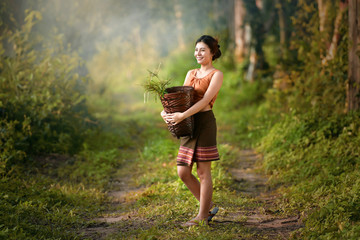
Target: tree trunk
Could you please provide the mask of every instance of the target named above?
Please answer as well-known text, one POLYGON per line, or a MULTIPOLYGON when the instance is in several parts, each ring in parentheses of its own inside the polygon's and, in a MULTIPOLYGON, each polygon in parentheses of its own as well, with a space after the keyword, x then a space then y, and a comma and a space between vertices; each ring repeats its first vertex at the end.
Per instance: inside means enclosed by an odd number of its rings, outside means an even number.
POLYGON ((318 5, 319 23, 319 30, 321 34, 321 44, 327 47, 324 49, 320 48, 320 58, 324 61, 326 54, 326 50, 329 45, 329 43, 327 31, 325 31, 328 18, 328 4, 329 0, 317 0, 318 5))
POLYGON ((349 66, 348 73, 347 96, 347 111, 355 111, 360 109, 360 63, 359 59, 360 47, 360 0, 349 0, 349 9, 348 7, 349 15, 349 40, 350 44, 349 49, 349 66))
POLYGON ((287 48, 286 43, 286 26, 285 17, 283 9, 283 5, 281 1, 282 0, 276 0, 276 7, 278 11, 279 22, 280 38, 280 43, 281 47, 282 57, 284 57, 287 48))
POLYGON ((255 3, 259 10, 263 10, 263 0, 255 0, 255 3))
POLYGON ((245 54, 246 49, 245 40, 245 34, 246 34, 244 26, 245 8, 244 8, 242 0, 235 0, 234 3, 234 15, 235 45, 235 60, 239 63, 243 61, 245 54))
POLYGON ((182 12, 181 7, 178 1, 179 0, 175 0, 174 6, 174 10, 176 19, 177 35, 179 47, 181 50, 185 49, 185 45, 183 37, 183 23, 181 17, 182 19, 182 12))
POLYGON ((339 30, 340 32, 340 27, 343 16, 348 6, 348 2, 347 1, 343 2, 340 0, 339 3, 339 10, 337 11, 337 15, 335 20, 333 33, 332 40, 331 39, 330 45, 327 51, 326 57, 324 58, 323 58, 322 62, 324 65, 328 62, 327 61, 331 60, 335 57, 338 45, 339 40, 341 36, 340 35, 339 30))
MULTIPOLYGON (((247 21, 250 25, 251 29, 251 48, 255 48, 253 53, 253 49, 251 49, 250 58, 250 64, 247 71, 248 71, 246 79, 250 81, 255 81, 255 74, 257 69, 261 69, 263 70, 267 69, 269 65, 266 61, 263 49, 263 45, 265 41, 265 36, 268 29, 266 29, 268 23, 272 21, 275 18, 271 17, 270 19, 265 17, 268 14, 262 14, 260 7, 264 7, 262 5, 262 1, 247 0, 243 0, 243 4, 247 14, 246 15, 247 21)), ((274 8, 272 7, 270 10, 266 8, 266 12, 271 11, 270 16, 274 16, 273 12, 274 8)))
POLYGON ((257 59, 258 58, 257 55, 256 51, 254 47, 252 47, 250 51, 250 62, 247 71, 245 79, 248 81, 253 82, 254 82, 255 78, 255 74, 257 59))
POLYGON ((320 32, 324 32, 328 13, 328 6, 327 2, 330 0, 317 0, 318 4, 319 19, 320 23, 319 24, 319 30, 320 32))

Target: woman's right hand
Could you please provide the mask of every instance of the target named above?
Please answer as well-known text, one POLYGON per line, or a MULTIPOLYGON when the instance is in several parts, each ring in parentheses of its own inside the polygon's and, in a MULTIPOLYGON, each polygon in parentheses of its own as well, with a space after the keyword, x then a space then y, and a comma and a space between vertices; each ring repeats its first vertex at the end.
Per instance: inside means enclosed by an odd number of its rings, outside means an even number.
POLYGON ((166 123, 168 124, 167 115, 167 114, 164 110, 161 112, 161 116, 165 122, 166 123))

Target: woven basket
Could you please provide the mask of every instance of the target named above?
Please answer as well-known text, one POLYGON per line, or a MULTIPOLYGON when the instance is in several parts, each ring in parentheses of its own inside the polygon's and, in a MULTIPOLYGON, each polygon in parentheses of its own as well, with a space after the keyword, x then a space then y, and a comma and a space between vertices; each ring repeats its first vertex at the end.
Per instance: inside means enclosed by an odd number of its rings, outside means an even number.
MULTIPOLYGON (((183 112, 190 108, 193 104, 193 98, 194 88, 190 86, 178 86, 165 89, 167 93, 161 98, 161 102, 164 108, 164 112, 168 113, 183 112)), ((193 136, 194 121, 192 116, 185 119, 181 122, 175 125, 169 123, 168 128, 173 136, 179 138, 183 136, 193 136)))

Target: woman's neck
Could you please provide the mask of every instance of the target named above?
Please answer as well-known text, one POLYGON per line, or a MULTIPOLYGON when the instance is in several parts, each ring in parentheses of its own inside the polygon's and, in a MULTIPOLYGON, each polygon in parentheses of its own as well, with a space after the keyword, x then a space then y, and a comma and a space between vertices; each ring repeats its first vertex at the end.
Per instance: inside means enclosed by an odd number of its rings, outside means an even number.
POLYGON ((212 64, 213 63, 208 63, 210 64, 202 65, 201 64, 200 71, 203 72, 207 72, 209 70, 215 69, 214 68, 212 64))

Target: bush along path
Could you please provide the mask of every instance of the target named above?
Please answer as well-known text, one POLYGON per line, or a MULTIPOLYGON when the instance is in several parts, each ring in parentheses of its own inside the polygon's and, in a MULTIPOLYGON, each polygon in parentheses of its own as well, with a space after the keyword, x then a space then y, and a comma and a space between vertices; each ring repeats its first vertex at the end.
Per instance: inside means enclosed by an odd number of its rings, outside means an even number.
POLYGON ((214 162, 212 172, 213 176, 214 190, 213 200, 220 209, 209 226, 199 226, 184 228, 179 225, 195 216, 199 205, 195 199, 177 176, 175 159, 178 147, 178 141, 170 136, 162 122, 157 122, 155 128, 145 130, 146 142, 137 149, 132 149, 134 158, 128 161, 128 164, 119 170, 116 176, 112 177, 108 189, 108 201, 104 211, 96 218, 89 220, 87 226, 78 233, 84 239, 290 239, 293 231, 302 227, 301 218, 297 215, 286 215, 281 209, 276 190, 271 188, 267 184, 267 178, 258 170, 263 157, 253 150, 243 150, 233 144, 219 142, 219 149, 221 156, 221 161, 214 162))

